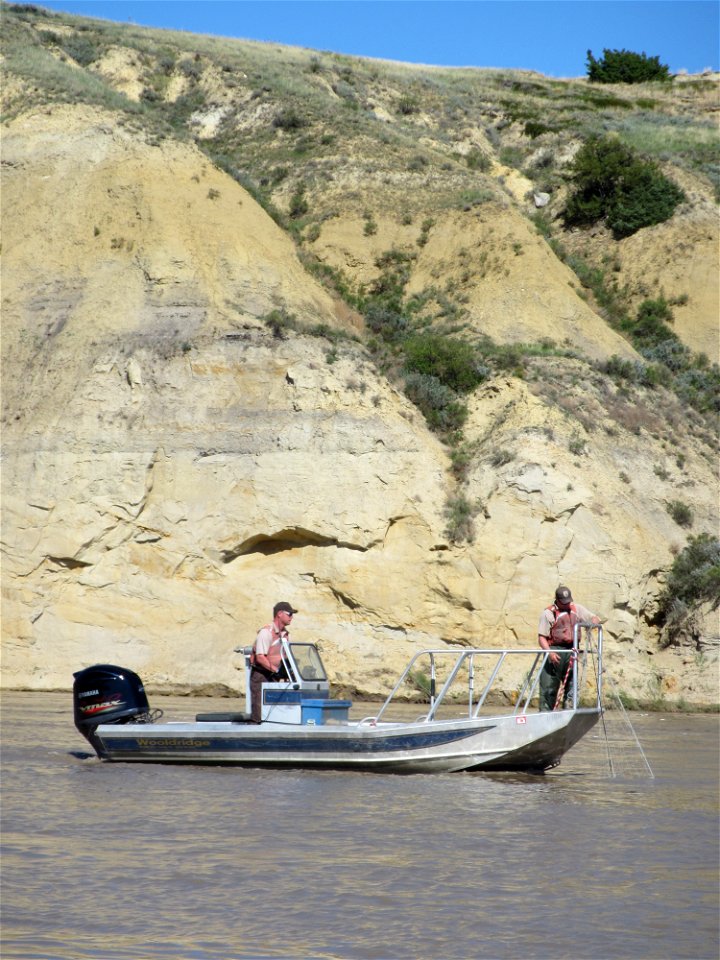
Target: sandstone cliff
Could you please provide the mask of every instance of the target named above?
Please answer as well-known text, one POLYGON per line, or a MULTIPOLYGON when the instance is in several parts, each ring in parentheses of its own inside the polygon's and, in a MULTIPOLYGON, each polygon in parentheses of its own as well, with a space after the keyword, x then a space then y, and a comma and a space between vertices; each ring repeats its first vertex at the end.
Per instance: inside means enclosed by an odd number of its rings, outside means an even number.
MULTIPOLYGON (((14 688, 67 689, 75 670, 94 662, 118 662, 138 670, 150 690, 234 693, 242 688, 232 647, 250 641, 278 598, 298 606, 295 636, 318 641, 336 686, 360 696, 383 696, 411 651, 436 644, 535 645, 537 617, 560 580, 604 617, 610 673, 635 697, 706 704, 717 700, 718 611, 708 607, 693 644, 660 649, 656 614, 665 575, 689 533, 669 515, 667 504, 680 499, 693 512, 693 532, 717 533, 716 441, 709 422, 663 388, 619 385, 599 369, 609 357, 640 360, 629 341, 607 323, 571 271, 533 228, 524 190, 516 195, 490 174, 483 204, 435 206, 419 244, 420 219, 396 216, 390 200, 403 187, 389 177, 372 191, 374 212, 358 214, 368 184, 336 173, 326 192, 315 182, 312 197, 333 210, 306 243, 318 263, 366 288, 378 280, 383 251, 406 251, 411 265, 404 296, 424 296, 426 321, 434 324, 449 295, 462 305, 463 330, 509 344, 552 342, 567 349, 530 357, 522 378, 496 372, 470 395, 463 472, 372 348, 361 315, 310 271, 303 252, 242 185, 191 142, 156 136, 100 105, 32 101, 21 110, 28 82, 10 71, 6 95, 13 113, 3 129, 3 685, 14 688), (473 530, 461 541, 448 530, 448 506, 459 493, 473 506, 473 530), (273 325, 273 310, 293 323, 273 325)), ((639 232, 616 250, 624 283, 639 275, 675 296, 691 274, 694 293, 678 308, 677 329, 687 344, 717 359, 717 227, 714 205, 687 172, 698 192, 670 222, 639 232)), ((93 68, 129 96, 143 63, 116 46, 93 68)), ((565 238, 588 249, 611 242, 599 233, 565 238)))

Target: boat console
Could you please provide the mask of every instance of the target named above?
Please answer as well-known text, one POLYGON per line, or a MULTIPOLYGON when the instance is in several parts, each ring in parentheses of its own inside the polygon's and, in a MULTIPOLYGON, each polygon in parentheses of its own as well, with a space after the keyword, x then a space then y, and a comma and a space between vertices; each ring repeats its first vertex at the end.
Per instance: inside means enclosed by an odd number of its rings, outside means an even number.
MULTIPOLYGON (((282 641, 282 663, 287 680, 278 682, 267 682, 262 685, 262 722, 308 725, 327 725, 347 722, 349 709, 352 705, 351 701, 331 699, 329 681, 316 644, 282 641)), ((237 648, 237 652, 242 652, 245 659, 246 689, 246 705, 251 703, 250 682, 252 647, 237 648)))

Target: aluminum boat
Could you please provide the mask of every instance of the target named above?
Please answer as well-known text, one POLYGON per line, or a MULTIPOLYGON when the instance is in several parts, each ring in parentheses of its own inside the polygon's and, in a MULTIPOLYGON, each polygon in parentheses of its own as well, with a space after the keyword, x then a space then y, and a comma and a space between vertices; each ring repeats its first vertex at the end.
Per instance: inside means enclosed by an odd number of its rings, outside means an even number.
MULTIPOLYGON (((575 628, 572 675, 561 689, 555 711, 539 712, 536 707, 540 673, 549 652, 536 649, 433 648, 415 654, 376 715, 351 719, 352 701, 332 698, 328 678, 316 644, 283 642, 282 658, 287 680, 262 685, 262 722, 253 725, 247 712, 198 714, 193 722, 160 721, 161 711, 151 711, 140 677, 131 670, 103 663, 74 674, 74 712, 76 726, 103 760, 129 762, 227 764, 257 767, 300 767, 320 769, 354 769, 401 773, 506 770, 544 771, 558 764, 565 753, 598 722, 602 712, 602 626, 582 623, 575 628)), ((244 648, 247 708, 250 704, 250 647, 244 648)))

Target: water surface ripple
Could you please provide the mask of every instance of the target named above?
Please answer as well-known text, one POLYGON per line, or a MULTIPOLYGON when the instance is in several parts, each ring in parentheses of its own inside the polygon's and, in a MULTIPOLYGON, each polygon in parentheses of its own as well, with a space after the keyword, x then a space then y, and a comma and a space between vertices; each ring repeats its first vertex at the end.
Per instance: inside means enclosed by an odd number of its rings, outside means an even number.
MULTIPOLYGON (((6 693, 2 702, 2 957, 6 960, 379 960, 617 960, 715 960, 718 956, 718 721, 716 717, 655 715, 632 717, 656 778, 608 778, 600 736, 576 746, 557 769, 543 776, 500 774, 395 775, 101 763, 74 729, 69 695, 6 693)), ((227 709, 227 701, 162 698, 166 715, 180 719, 198 711, 227 709)))

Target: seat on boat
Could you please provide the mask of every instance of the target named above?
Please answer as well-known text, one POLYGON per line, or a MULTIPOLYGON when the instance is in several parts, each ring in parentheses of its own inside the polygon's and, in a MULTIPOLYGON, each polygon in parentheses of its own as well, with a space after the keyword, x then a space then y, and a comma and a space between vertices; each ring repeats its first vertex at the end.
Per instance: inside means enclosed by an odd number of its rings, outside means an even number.
POLYGON ((221 722, 248 723, 252 722, 250 713, 237 713, 224 712, 220 713, 205 713, 196 715, 196 722, 221 722))

